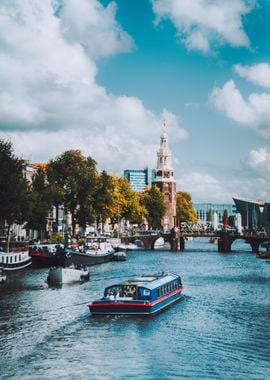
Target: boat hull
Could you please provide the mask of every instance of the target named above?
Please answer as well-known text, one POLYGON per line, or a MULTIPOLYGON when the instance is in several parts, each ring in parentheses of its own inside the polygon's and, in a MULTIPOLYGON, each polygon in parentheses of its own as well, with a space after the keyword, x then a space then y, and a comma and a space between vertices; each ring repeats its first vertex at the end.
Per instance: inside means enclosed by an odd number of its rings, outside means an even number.
POLYGON ((256 254, 256 257, 262 259, 270 259, 270 252, 260 252, 256 254))
POLYGON ((31 245, 29 248, 29 255, 32 259, 32 263, 33 267, 44 267, 59 266, 63 266, 65 265, 65 261, 66 253, 63 245, 57 244, 37 244, 35 245, 31 245))
POLYGON ((49 253, 49 254, 38 252, 31 253, 29 254, 32 259, 33 268, 34 267, 45 267, 58 266, 62 266, 65 264, 66 256, 65 251, 61 252, 54 255, 49 253))
POLYGON ((86 270, 82 270, 74 268, 64 268, 58 267, 60 268, 51 268, 49 272, 48 279, 49 284, 67 284, 81 282, 88 281, 89 279, 89 272, 86 270))
POLYGON ((66 250, 66 264, 69 265, 73 264, 76 265, 82 265, 91 266, 107 262, 112 260, 114 255, 114 250, 113 252, 103 253, 84 253, 70 250, 66 250))
POLYGON ((152 302, 143 301, 135 300, 130 301, 114 300, 105 300, 95 301, 88 305, 90 311, 92 315, 108 315, 112 314, 137 315, 153 315, 170 306, 182 298, 182 288, 180 288, 164 297, 163 297, 156 301, 152 302))
MULTIPOLYGON (((32 262, 32 258, 25 254, 21 256, 21 260, 16 262, 13 260, 12 259, 12 263, 10 259, 11 255, 12 254, 8 253, 7 252, 6 257, 10 257, 9 258, 8 262, 5 261, 1 263, 0 261, 0 264, 2 268, 5 272, 14 272, 22 270, 27 268, 31 266, 32 262)), ((1 257, 0 259, 1 261, 1 257)))
POLYGON ((6 282, 6 278, 7 278, 5 274, 4 273, 2 268, 0 268, 0 284, 2 284, 6 282))
POLYGON ((119 252, 114 253, 113 258, 114 261, 126 261, 127 259, 127 254, 124 252, 119 251, 119 252))
POLYGON ((0 265, 2 269, 6 272, 14 272, 22 270, 27 268, 31 266, 32 260, 29 254, 29 247, 28 243, 16 242, 11 242, 8 250, 4 248, 8 248, 6 242, 1 246, 2 250, 0 253, 0 265))

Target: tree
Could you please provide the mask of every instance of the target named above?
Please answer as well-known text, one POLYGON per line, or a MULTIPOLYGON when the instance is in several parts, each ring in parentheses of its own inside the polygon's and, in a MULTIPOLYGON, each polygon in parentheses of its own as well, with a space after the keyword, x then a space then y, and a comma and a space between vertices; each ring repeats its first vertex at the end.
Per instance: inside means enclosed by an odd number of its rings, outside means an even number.
POLYGON ((132 189, 130 184, 125 177, 120 177, 118 180, 118 190, 121 197, 121 215, 127 222, 127 220, 132 223, 136 223, 140 224, 143 221, 147 214, 146 208, 141 204, 140 205, 140 200, 139 195, 135 193, 132 189))
POLYGON ((193 205, 191 195, 187 192, 182 192, 178 191, 176 195, 176 216, 183 222, 185 222, 189 224, 196 223, 197 221, 197 217, 196 212, 193 205))
POLYGON ((34 176, 32 180, 31 203, 31 213, 28 219, 27 228, 38 230, 38 235, 42 240, 46 233, 47 221, 48 216, 52 203, 52 195, 50 187, 46 179, 46 174, 40 167, 34 176))
POLYGON ((102 171, 102 173, 97 176, 97 182, 94 197, 95 201, 94 206, 96 217, 97 227, 102 222, 102 226, 110 216, 111 210, 114 200, 114 181, 112 176, 108 175, 106 171, 102 171))
POLYGON ((94 218, 94 200, 93 196, 95 191, 96 181, 96 162, 90 156, 85 158, 79 150, 69 150, 49 162, 47 173, 48 173, 48 179, 52 189, 55 189, 54 201, 58 207, 59 202, 63 203, 65 210, 71 212, 72 224, 72 233, 74 236, 76 223, 79 223, 80 226, 85 227, 87 223, 92 223, 94 218))
POLYGON ((11 143, 0 139, 0 224, 3 228, 7 224, 7 233, 9 238, 10 228, 13 223, 21 224, 26 221, 30 211, 30 187, 23 173, 24 166, 23 165, 23 161, 18 159, 13 152, 13 148, 11 143))
POLYGON ((161 220, 165 213, 164 196, 156 185, 152 185, 151 188, 146 190, 143 194, 141 198, 141 202, 147 211, 147 216, 148 222, 151 228, 155 229, 159 229, 161 225, 161 220))

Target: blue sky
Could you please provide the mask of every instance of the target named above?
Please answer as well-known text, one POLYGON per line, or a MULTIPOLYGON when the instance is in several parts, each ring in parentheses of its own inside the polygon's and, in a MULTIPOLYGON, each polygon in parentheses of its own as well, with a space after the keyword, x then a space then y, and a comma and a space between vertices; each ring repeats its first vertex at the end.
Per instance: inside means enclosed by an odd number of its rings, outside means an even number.
POLYGON ((232 202, 233 195, 270 201, 269 173, 270 169, 270 59, 269 34, 270 0, 118 0, 113 2, 106 0, 1 0, 0 7, 0 138, 11 139, 18 155, 34 161, 46 161, 71 148, 81 149, 85 155, 91 155, 98 163, 97 168, 122 175, 124 169, 154 168, 156 164, 156 154, 164 118, 168 129, 177 189, 190 192, 194 202, 232 202))

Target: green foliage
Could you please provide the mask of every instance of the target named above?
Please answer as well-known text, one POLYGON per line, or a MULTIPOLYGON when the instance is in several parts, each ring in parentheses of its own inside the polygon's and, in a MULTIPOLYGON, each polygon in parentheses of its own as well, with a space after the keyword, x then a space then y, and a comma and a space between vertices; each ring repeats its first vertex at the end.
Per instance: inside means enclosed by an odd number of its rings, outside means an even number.
POLYGON ((40 167, 34 176, 32 181, 31 204, 31 213, 28 219, 27 228, 38 230, 39 238, 43 239, 46 233, 47 220, 49 212, 51 207, 52 201, 52 197, 49 185, 46 181, 46 174, 40 167))
POLYGON ((14 223, 21 224, 25 222, 30 210, 30 187, 26 179, 23 174, 23 162, 14 156, 12 144, 0 139, 0 225, 4 226, 6 222, 8 226, 8 232, 10 226, 14 223))
POLYGON ((51 234, 50 239, 51 243, 56 244, 62 244, 64 243, 64 239, 62 233, 57 233, 52 235, 51 234))
POLYGON ((97 177, 97 182, 94 195, 95 202, 94 203, 94 207, 97 223, 98 225, 100 222, 105 223, 106 219, 110 217, 110 210, 113 204, 114 200, 114 181, 112 176, 108 175, 106 171, 104 171, 99 175, 97 177))
POLYGON ((192 199, 190 194, 186 192, 177 192, 176 197, 176 214, 179 219, 183 222, 185 222, 189 224, 196 223, 197 221, 197 217, 196 212, 193 206, 192 199))
POLYGON ((54 204, 57 206, 61 203, 63 203, 66 210, 71 213, 72 221, 72 231, 74 235, 76 223, 83 227, 85 227, 87 223, 92 223, 94 219, 94 195, 96 184, 96 179, 97 175, 95 166, 96 162, 90 157, 85 158, 79 150, 69 150, 49 162, 47 173, 49 182, 53 193, 54 204))
POLYGON ((148 222, 151 228, 156 229, 160 228, 161 224, 161 220, 164 215, 165 215, 165 211, 164 196, 156 185, 154 185, 150 187, 152 188, 146 190, 143 194, 141 198, 141 204, 144 206, 147 211, 147 216, 148 222))

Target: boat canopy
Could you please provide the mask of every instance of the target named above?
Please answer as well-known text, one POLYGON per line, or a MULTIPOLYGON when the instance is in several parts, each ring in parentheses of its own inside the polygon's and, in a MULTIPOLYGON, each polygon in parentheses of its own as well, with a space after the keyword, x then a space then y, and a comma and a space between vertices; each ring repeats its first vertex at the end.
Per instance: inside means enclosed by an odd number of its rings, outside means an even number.
POLYGON ((151 274, 143 275, 139 277, 136 277, 108 287, 109 288, 120 286, 130 286, 143 287, 151 290, 168 283, 169 282, 177 279, 178 278, 180 279, 179 275, 178 275, 171 273, 159 273, 157 274, 151 274))

